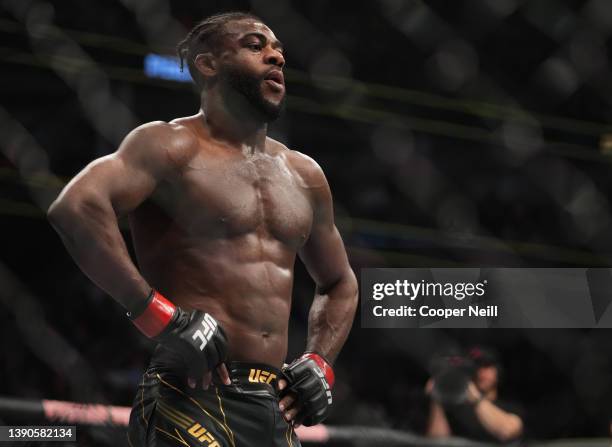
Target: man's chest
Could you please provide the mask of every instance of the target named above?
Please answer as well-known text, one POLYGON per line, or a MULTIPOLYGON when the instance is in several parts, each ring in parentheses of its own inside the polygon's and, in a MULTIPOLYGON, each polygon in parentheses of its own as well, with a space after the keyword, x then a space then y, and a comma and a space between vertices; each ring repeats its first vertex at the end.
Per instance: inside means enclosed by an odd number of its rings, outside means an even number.
POLYGON ((173 197, 175 214, 183 227, 194 233, 205 232, 212 236, 230 237, 248 233, 257 233, 263 236, 269 236, 291 245, 300 245, 307 239, 312 223, 313 211, 308 192, 296 174, 281 159, 270 157, 260 157, 249 160, 234 160, 220 159, 194 160, 173 183, 173 197))

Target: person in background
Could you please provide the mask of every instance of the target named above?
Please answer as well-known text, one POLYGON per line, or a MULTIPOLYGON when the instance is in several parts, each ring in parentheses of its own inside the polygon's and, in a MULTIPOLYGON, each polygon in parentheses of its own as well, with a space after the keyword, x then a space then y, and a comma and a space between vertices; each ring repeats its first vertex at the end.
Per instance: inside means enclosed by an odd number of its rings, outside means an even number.
POLYGON ((431 397, 426 436, 436 438, 455 436, 480 441, 503 443, 518 440, 523 436, 524 426, 519 407, 513 402, 499 399, 498 390, 501 368, 497 355, 493 350, 481 347, 471 347, 465 356, 453 356, 444 358, 445 367, 438 369, 426 384, 426 393, 431 397))

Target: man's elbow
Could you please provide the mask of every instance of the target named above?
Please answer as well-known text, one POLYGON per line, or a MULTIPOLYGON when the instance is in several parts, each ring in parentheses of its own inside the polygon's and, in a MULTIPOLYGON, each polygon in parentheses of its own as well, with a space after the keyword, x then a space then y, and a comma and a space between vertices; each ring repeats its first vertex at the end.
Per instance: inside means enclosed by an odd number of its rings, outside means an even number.
POLYGON ((64 201, 59 198, 57 198, 49 207, 46 214, 48 220, 54 228, 58 228, 62 222, 66 220, 66 216, 68 207, 64 201))
POLYGON ((342 296, 344 296, 347 301, 350 302, 353 308, 357 308, 358 298, 358 283, 355 275, 352 269, 348 267, 343 274, 342 278, 340 282, 343 287, 343 291, 342 296))
POLYGON ((358 282, 355 274, 351 268, 348 268, 347 276, 349 284, 348 286, 350 291, 351 296, 353 296, 353 298, 357 303, 358 295, 358 282))
POLYGON ((50 206, 47 212, 47 218, 50 223, 56 230, 61 233, 66 230, 79 218, 79 214, 82 207, 79 200, 71 197, 67 197, 64 195, 60 195, 50 206))
POLYGON ((358 291, 358 285, 357 280, 353 271, 349 266, 347 268, 337 273, 333 280, 324 284, 320 284, 317 289, 317 293, 323 295, 330 295, 350 301, 354 301, 356 306, 358 291))
POLYGON ((512 415, 511 418, 505 426, 497 434, 498 439, 503 442, 507 442, 515 440, 520 437, 523 433, 523 424, 521 418, 515 415, 512 415))

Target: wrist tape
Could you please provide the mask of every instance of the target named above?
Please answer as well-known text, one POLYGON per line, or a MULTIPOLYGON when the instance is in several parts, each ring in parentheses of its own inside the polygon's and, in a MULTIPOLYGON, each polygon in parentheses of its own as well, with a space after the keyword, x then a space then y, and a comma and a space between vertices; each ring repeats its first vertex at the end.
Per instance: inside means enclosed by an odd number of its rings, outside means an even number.
POLYGON ((335 380, 335 376, 332 367, 326 359, 318 354, 314 352, 307 352, 300 358, 305 358, 312 359, 322 371, 325 378, 330 388, 332 388, 335 380))
POLYGON ((145 335, 151 339, 162 333, 172 319, 176 310, 176 306, 155 290, 152 290, 145 308, 137 317, 133 317, 129 312, 128 316, 132 319, 132 323, 145 335))

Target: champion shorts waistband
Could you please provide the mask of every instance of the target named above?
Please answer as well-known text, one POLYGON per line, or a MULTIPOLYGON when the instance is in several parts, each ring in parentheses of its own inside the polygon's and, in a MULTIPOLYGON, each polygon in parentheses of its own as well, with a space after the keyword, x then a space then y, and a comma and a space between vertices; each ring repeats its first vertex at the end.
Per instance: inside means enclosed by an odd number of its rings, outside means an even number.
POLYGON ((254 391, 261 390, 270 392, 277 395, 277 381, 282 378, 282 374, 280 370, 267 364, 259 363, 235 362, 229 362, 227 365, 230 377, 232 381, 232 386, 244 391, 254 391))

